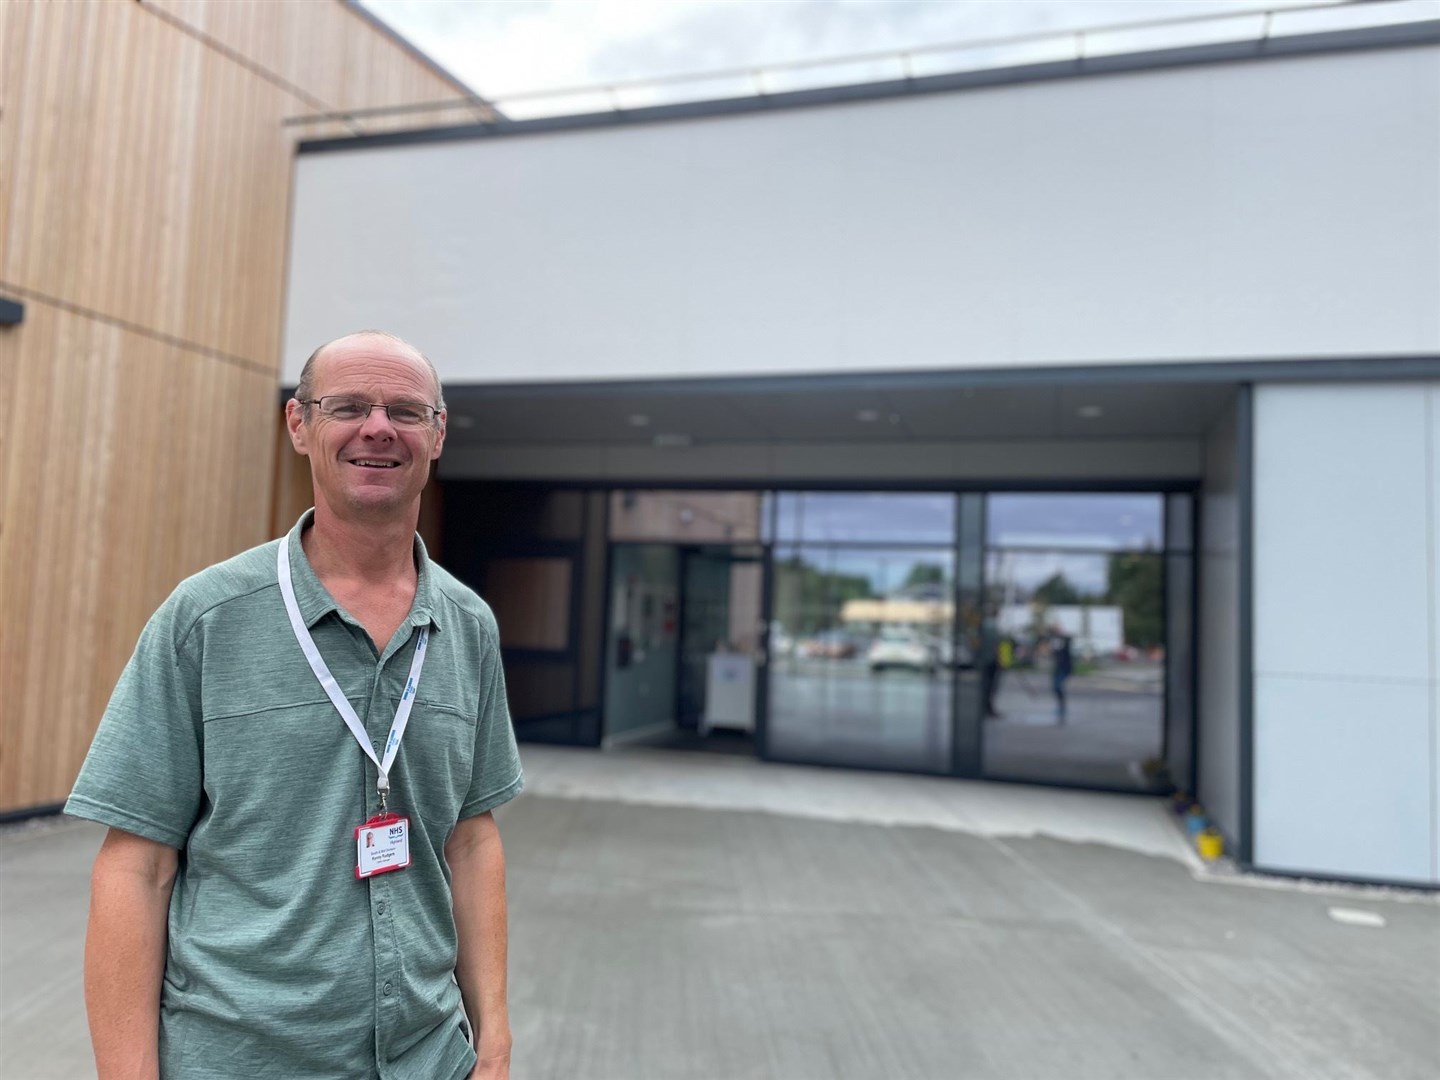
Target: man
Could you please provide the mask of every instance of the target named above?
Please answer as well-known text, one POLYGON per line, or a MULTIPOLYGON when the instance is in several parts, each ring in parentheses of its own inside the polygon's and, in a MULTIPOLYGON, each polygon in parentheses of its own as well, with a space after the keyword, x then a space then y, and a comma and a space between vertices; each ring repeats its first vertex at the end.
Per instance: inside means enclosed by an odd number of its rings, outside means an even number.
POLYGON ((446 413, 436 370, 415 348, 385 333, 363 331, 323 346, 307 362, 285 416, 292 445, 310 460, 315 503, 284 539, 251 550, 184 581, 150 620, 113 695, 66 809, 111 827, 94 864, 84 986, 99 1077, 452 1080, 509 1076, 504 856, 491 810, 519 793, 523 782, 505 698, 495 622, 485 603, 429 560, 416 530, 421 490, 444 444, 446 413))

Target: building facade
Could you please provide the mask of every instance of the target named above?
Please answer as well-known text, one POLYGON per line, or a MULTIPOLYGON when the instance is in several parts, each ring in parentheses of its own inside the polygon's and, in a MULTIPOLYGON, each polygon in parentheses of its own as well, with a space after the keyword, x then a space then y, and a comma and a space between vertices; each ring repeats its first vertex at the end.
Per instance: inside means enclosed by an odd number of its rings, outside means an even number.
POLYGON ((772 759, 1155 792, 1173 784, 1196 792, 1244 864, 1276 872, 1440 884, 1440 521, 1440 26, 1431 22, 688 104, 304 143, 299 150, 283 379, 289 385, 313 343, 377 322, 423 345, 446 376, 452 425, 442 468, 444 561, 478 587, 500 613, 514 714, 527 737, 594 745, 621 742, 727 748, 772 759))
POLYGON ((1177 786, 1197 794, 1243 864, 1274 872, 1440 885, 1440 24, 1424 22, 527 121, 508 120, 351 5, 145 1, 1 7, 0 389, 5 391, 0 647, 0 815, 40 811, 62 800, 141 624, 180 577, 281 531, 309 501, 305 468, 282 447, 276 404, 320 341, 377 324, 415 341, 438 362, 452 410, 447 448, 421 520, 428 543, 498 611, 512 708, 523 739, 684 747, 792 761, 1153 793, 1177 786), (445 110, 374 110, 449 99, 445 110))

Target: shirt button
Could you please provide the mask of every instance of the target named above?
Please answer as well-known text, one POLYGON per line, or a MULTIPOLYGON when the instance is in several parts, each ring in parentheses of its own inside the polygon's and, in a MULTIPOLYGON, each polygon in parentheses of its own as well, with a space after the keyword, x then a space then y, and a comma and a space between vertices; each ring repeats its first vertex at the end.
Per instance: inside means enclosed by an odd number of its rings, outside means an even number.
POLYGON ((383 984, 382 992, 384 996, 390 996, 392 992, 392 983, 388 981, 383 984))
POLYGON ((381 901, 377 903, 377 914, 383 915, 385 911, 385 903, 381 901))

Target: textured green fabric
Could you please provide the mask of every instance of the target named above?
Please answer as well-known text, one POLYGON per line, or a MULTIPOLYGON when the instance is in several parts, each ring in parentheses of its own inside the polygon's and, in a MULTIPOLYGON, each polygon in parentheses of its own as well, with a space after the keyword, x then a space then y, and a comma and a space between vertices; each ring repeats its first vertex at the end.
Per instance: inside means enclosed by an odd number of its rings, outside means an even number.
POLYGON ((391 809, 411 818, 411 867, 358 881, 353 829, 378 810, 374 768, 326 696, 291 632, 276 579, 277 540, 212 567, 182 583, 149 621, 109 704, 65 811, 180 848, 180 867, 172 898, 161 1016, 162 1077, 198 1080, 215 1077, 442 1079, 464 1076, 475 1060, 459 1026, 460 994, 453 980, 456 940, 443 847, 457 820, 482 813, 519 794, 523 780, 505 697, 496 626, 487 604, 427 558, 416 537, 419 580, 412 612, 380 656, 359 624, 339 607, 313 574, 299 542, 308 514, 291 531, 290 560, 299 607, 326 662, 378 748, 387 736, 408 673, 418 626, 431 624, 431 639, 415 703, 391 777, 391 809))

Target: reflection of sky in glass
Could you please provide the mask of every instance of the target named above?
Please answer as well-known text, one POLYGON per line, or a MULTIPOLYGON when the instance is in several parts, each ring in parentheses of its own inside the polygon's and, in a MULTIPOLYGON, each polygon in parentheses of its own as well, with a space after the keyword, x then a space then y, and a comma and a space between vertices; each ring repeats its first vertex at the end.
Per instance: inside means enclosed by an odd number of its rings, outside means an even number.
POLYGON ((778 494, 778 538, 783 540, 826 541, 882 541, 952 544, 954 539, 955 517, 955 497, 950 494, 798 492, 778 494))
POLYGON ((1163 541, 1163 497, 1156 494, 994 494, 987 501, 987 542, 993 546, 1009 546, 1084 549, 1161 549, 1163 541))
MULTIPOLYGON (((823 574, 863 578, 868 581, 873 595, 879 597, 890 596, 900 591, 910 577, 912 568, 920 564, 941 567, 944 598, 949 598, 950 584, 953 580, 953 552, 949 549, 922 550, 848 549, 812 549, 799 550, 803 563, 823 574)), ((777 562, 788 565, 797 553, 796 549, 785 549, 777 552, 777 562)))
POLYGON ((992 592, 1000 594, 1006 602, 1026 601, 1034 588, 1059 573, 1080 593, 1096 596, 1104 595, 1108 588, 1108 557, 1103 555, 1087 555, 1056 552, 992 552, 987 556, 986 581, 992 592))

